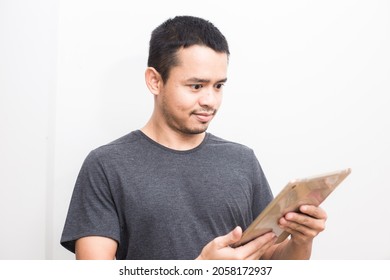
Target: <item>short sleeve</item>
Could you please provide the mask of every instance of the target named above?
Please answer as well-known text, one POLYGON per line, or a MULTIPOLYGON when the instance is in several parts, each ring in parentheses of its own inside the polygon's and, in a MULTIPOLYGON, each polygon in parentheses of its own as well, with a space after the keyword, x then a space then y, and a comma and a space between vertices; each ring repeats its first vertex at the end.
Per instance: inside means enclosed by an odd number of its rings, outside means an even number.
POLYGON ((60 243, 71 252, 75 253, 75 241, 81 237, 92 236, 104 236, 116 240, 119 244, 120 236, 120 229, 117 211, 113 199, 104 167, 93 150, 86 158, 82 166, 78 175, 71 199, 60 243))

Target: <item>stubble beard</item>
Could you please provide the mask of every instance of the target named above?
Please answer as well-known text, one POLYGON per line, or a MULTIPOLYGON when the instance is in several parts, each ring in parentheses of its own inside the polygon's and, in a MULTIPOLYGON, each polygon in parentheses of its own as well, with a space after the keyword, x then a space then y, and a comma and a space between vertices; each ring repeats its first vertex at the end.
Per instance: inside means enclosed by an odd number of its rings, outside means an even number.
POLYGON ((181 120, 177 120, 170 115, 166 116, 164 117, 166 117, 166 121, 169 127, 174 130, 182 134, 193 135, 195 135, 203 133, 208 130, 209 123, 201 123, 195 126, 196 125, 193 126, 187 125, 182 122, 179 121, 181 120))
MULTIPOLYGON (((210 122, 201 123, 203 122, 201 122, 192 126, 188 125, 187 125, 181 120, 172 115, 167 109, 165 106, 162 111, 166 122, 169 127, 173 130, 185 135, 195 135, 200 134, 206 132, 210 123, 210 122)), ((201 111, 205 112, 205 111, 209 112, 212 111, 214 116, 216 114, 216 110, 195 110, 191 112, 190 111, 189 118, 191 118, 194 113, 201 111)))

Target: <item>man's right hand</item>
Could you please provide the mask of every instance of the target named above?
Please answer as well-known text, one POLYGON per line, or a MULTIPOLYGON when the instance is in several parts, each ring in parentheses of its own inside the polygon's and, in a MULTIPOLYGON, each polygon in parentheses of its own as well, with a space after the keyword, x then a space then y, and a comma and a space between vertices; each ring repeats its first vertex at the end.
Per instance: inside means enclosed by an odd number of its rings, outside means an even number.
POLYGON ((229 246, 240 240, 242 234, 242 230, 239 226, 234 229, 226 235, 217 237, 206 245, 202 250, 201 254, 195 260, 256 260, 260 259, 263 254, 274 244, 277 238, 273 232, 270 232, 265 234, 242 246, 235 248, 229 246))

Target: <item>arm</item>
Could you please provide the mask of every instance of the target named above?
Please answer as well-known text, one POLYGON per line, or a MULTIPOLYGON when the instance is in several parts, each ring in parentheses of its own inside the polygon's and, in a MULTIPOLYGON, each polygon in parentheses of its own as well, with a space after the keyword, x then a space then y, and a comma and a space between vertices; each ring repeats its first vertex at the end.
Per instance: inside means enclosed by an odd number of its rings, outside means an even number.
POLYGON ((115 260, 116 251, 118 246, 116 241, 110 238, 98 236, 88 236, 78 239, 76 242, 75 251, 77 260, 115 260))
POLYGON ((304 205, 300 207, 300 213, 292 212, 288 213, 280 219, 279 223, 280 227, 291 234, 291 238, 281 243, 271 247, 262 257, 266 259, 310 259, 312 249, 313 239, 321 232, 325 229, 325 224, 327 217, 326 212, 319 207, 308 205, 304 205))

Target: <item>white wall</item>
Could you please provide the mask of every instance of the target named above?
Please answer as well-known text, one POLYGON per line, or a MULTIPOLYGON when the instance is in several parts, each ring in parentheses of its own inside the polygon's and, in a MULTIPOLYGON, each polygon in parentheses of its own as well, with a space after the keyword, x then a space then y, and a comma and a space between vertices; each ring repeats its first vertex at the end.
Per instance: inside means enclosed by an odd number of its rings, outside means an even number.
POLYGON ((56 78, 58 2, 49 0, 33 1, 0 1, 0 136, 0 215, 1 226, 0 235, 0 259, 43 259, 49 254, 46 250, 49 245, 51 233, 50 227, 51 223, 50 217, 52 210, 48 208, 54 186, 50 184, 53 168, 52 164, 54 136, 54 103, 56 78))
POLYGON ((152 30, 165 19, 180 14, 188 14, 207 18, 219 27, 229 40, 231 51, 228 83, 225 89, 224 104, 209 131, 224 138, 246 144, 255 150, 276 194, 289 179, 350 167, 353 173, 323 205, 329 216, 326 231, 316 238, 313 259, 390 259, 390 226, 387 221, 390 214, 386 199, 390 193, 387 181, 389 169, 390 85, 390 5, 385 0, 363 1, 245 1, 196 1, 196 5, 181 1, 163 1, 141 2, 135 5, 133 1, 95 1, 77 0, 28 2, 30 1, 0 1, 0 82, 1 166, 1 219, 2 223, 0 259, 12 258, 29 259, 73 259, 72 255, 58 244, 76 176, 85 157, 90 150, 140 127, 147 121, 152 109, 152 99, 144 84, 143 73, 146 65, 148 42, 152 30))

